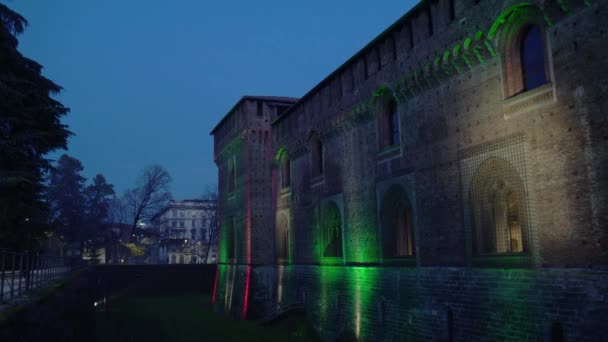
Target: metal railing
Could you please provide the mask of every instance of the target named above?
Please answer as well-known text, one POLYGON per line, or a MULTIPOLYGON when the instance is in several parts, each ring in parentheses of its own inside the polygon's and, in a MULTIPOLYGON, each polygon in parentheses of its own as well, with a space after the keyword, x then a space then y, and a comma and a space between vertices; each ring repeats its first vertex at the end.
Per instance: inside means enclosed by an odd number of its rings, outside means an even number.
POLYGON ((45 287, 49 283, 62 278, 71 269, 64 262, 63 258, 59 256, 25 251, 20 252, 4 250, 0 250, 0 303, 4 303, 20 296, 33 289, 45 287))

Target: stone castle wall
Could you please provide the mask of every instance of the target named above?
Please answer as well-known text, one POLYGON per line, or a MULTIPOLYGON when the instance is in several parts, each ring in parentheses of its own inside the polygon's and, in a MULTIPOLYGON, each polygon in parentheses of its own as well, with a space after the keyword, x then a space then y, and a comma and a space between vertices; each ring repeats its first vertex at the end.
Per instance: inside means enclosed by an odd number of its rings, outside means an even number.
MULTIPOLYGON (((293 305, 304 305, 311 321, 328 341, 349 334, 364 340, 547 340, 562 332, 568 340, 599 340, 606 338, 608 266, 608 117, 607 85, 601 80, 608 79, 607 19, 608 3, 599 1, 542 1, 454 0, 454 18, 450 17, 450 0, 423 2, 304 96, 284 114, 275 119, 270 129, 270 148, 251 145, 234 153, 237 159, 264 157, 258 160, 272 169, 260 176, 271 186, 254 188, 257 205, 266 209, 251 221, 252 254, 259 253, 261 263, 222 259, 217 283, 216 310, 238 318, 264 318, 293 305), (513 167, 524 189, 527 251, 516 255, 478 256, 474 251, 470 187, 482 164, 490 159, 500 159, 513 167), (511 22, 539 18, 545 34, 550 83, 517 96, 507 96, 510 79, 508 54, 511 22), (412 206, 415 247, 414 256, 393 261, 384 257, 382 239, 382 202, 393 185, 403 188, 412 206), (342 221, 343 258, 324 258, 322 209, 330 200, 338 206, 342 221), (398 101, 400 143, 388 149, 382 149, 379 120, 387 93, 398 101), (286 215, 289 221, 289 260, 273 260, 277 216, 286 215), (316 178, 312 172, 312 143, 318 138, 323 144, 323 175, 316 178), (276 157, 290 158, 292 184, 283 190, 280 185, 281 164, 276 157)), ((243 219, 246 206, 244 199, 224 207, 243 219)), ((242 179, 236 189, 249 193, 242 179)), ((220 165, 220 185, 226 172, 220 165)), ((244 128, 245 136, 257 135, 244 128)))

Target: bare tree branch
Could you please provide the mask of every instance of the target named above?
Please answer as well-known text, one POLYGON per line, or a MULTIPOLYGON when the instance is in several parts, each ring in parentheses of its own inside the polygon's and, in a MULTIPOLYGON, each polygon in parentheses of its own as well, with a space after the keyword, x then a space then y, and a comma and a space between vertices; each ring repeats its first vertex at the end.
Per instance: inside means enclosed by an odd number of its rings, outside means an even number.
POLYGON ((149 219, 162 208, 165 207, 172 198, 169 188, 171 182, 171 178, 168 172, 160 165, 152 165, 143 169, 142 173, 138 179, 136 188, 127 190, 124 195, 125 202, 128 207, 133 231, 136 230, 138 222, 149 219))

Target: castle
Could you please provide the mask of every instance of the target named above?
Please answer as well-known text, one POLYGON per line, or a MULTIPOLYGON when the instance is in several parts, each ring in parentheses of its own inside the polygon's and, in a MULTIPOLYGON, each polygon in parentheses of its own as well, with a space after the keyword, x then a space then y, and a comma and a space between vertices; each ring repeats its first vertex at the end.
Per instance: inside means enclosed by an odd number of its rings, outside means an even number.
POLYGON ((280 97, 244 96, 214 128, 215 160, 219 170, 219 262, 213 296, 215 310, 235 318, 265 319, 294 308, 303 308, 314 327, 325 339, 390 340, 550 340, 595 341, 608 338, 608 88, 608 2, 596 0, 430 0, 417 5, 299 99, 280 97))

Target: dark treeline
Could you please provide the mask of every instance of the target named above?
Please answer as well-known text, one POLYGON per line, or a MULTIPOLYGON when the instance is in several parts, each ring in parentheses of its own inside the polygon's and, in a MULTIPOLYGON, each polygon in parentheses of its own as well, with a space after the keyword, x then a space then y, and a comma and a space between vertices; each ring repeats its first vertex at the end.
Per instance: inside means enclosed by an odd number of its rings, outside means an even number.
POLYGON ((158 210, 166 205, 171 198, 169 187, 172 178, 162 166, 154 165, 143 168, 135 186, 119 197, 115 193, 114 188, 101 173, 89 180, 82 176, 83 166, 78 159, 64 154, 56 162, 48 158, 49 153, 67 148, 68 138, 73 134, 60 120, 69 112, 68 108, 54 98, 63 88, 41 75, 42 66, 19 53, 17 36, 23 33, 28 24, 25 18, 0 3, 0 248, 62 253, 68 248, 79 250, 78 254, 96 249, 109 241, 131 243, 121 239, 124 234, 121 230, 112 232, 113 227, 127 227, 128 237, 134 235, 140 222, 149 218, 158 210))
POLYGON ((0 243, 1 247, 33 249, 39 247, 39 242, 44 239, 49 209, 44 197, 45 191, 45 177, 52 168, 51 161, 45 156, 50 152, 67 147, 67 139, 72 134, 60 120, 70 110, 50 96, 59 92, 63 88, 41 75, 42 66, 34 61, 25 57, 17 50, 18 42, 16 36, 22 33, 27 25, 26 19, 0 3, 0 243))

